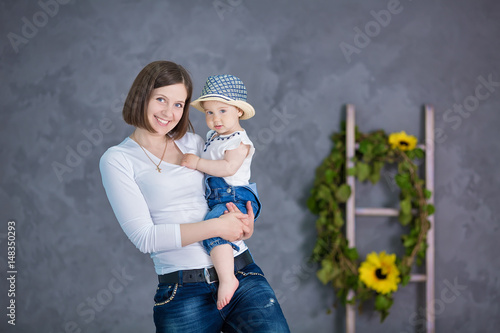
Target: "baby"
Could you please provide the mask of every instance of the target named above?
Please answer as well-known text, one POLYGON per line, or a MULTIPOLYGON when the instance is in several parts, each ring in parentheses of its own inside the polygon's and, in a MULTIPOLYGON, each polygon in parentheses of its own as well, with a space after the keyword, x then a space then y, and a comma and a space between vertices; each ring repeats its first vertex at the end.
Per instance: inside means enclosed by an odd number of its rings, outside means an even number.
MULTIPOLYGON (((247 101, 246 87, 240 79, 231 75, 218 75, 209 77, 199 98, 191 103, 193 107, 205 113, 207 125, 210 129, 201 158, 192 154, 185 154, 180 165, 206 173, 206 196, 210 210, 205 219, 217 218, 223 214, 226 209, 226 202, 233 202, 243 213, 247 212, 245 205, 247 201, 251 201, 256 220, 259 215, 261 206, 255 184, 249 183, 251 161, 255 150, 253 144, 240 124, 240 119, 248 119, 254 116, 255 110, 247 101)), ((217 273, 219 282, 217 305, 219 310, 229 303, 239 284, 234 271, 234 261, 233 248, 239 252, 239 247, 221 238, 213 238, 204 241, 203 245, 210 255, 217 273)))

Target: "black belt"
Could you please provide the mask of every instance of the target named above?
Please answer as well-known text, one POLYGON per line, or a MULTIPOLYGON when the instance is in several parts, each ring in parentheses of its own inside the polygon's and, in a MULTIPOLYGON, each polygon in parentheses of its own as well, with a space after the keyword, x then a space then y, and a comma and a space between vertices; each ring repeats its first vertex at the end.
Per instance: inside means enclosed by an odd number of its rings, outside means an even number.
MULTIPOLYGON (((210 267, 210 268, 187 270, 178 271, 158 276, 159 283, 173 284, 176 283, 190 283, 203 282, 212 283, 218 281, 217 273, 214 267, 210 267)), ((249 264, 254 262, 250 253, 247 249, 246 251, 239 255, 234 258, 235 272, 242 269, 249 264)))

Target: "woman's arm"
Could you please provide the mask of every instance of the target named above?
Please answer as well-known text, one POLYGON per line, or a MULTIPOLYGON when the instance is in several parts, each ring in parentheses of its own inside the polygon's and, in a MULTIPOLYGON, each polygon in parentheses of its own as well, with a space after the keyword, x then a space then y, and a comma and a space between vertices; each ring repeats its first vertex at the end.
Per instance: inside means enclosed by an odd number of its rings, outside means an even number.
POLYGON ((241 143, 237 148, 225 151, 223 160, 212 160, 204 159, 192 154, 185 154, 181 163, 182 166, 197 170, 216 177, 228 177, 234 175, 243 163, 249 152, 250 146, 241 143))
POLYGON ((165 224, 155 225, 152 220, 148 206, 136 182, 135 182, 133 169, 124 154, 117 150, 109 149, 101 158, 99 165, 103 184, 109 201, 117 219, 124 232, 133 244, 143 253, 148 253, 181 247, 180 229, 178 224, 165 224))
POLYGON ((253 232, 254 218, 254 214, 251 206, 251 202, 247 202, 247 206, 248 214, 244 214, 232 203, 227 203, 228 213, 217 218, 195 223, 181 224, 180 227, 183 246, 210 238, 219 237, 231 241, 249 239, 253 232))

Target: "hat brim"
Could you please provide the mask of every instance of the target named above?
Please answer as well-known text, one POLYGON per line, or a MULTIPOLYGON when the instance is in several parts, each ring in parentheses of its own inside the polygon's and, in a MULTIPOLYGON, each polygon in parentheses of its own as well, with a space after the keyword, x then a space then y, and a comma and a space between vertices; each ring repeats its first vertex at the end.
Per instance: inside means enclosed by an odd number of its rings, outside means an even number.
POLYGON ((204 98, 202 97, 190 103, 190 105, 202 112, 206 112, 202 106, 202 103, 208 101, 217 101, 231 105, 236 107, 242 110, 244 114, 239 118, 243 120, 253 117, 255 114, 255 110, 252 105, 244 101, 236 100, 229 100, 219 97, 212 96, 204 98))

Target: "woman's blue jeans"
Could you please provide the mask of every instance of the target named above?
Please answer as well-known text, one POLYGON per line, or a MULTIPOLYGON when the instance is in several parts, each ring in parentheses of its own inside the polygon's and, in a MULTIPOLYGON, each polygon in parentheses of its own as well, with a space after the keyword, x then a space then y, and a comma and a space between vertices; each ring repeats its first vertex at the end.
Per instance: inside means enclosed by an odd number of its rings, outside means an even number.
MULTIPOLYGON (((227 209, 226 203, 232 202, 239 208, 242 213, 247 213, 246 205, 247 201, 251 201, 256 220, 260 213, 261 205, 258 196, 258 194, 243 186, 231 186, 227 184, 223 178, 217 177, 208 177, 206 180, 206 197, 210 210, 205 217, 205 220, 221 217, 227 209)), ((202 242, 202 244, 209 255, 211 251, 216 245, 229 244, 237 251, 239 251, 239 247, 228 241, 218 237, 207 239, 202 242)))
POLYGON ((155 297, 154 318, 157 333, 210 333, 229 332, 248 333, 252 332, 273 333, 290 332, 289 328, 275 294, 259 267, 254 262, 235 273, 240 284, 229 304, 219 311, 216 306, 218 282, 210 284, 206 282, 177 284, 159 284, 155 297))

